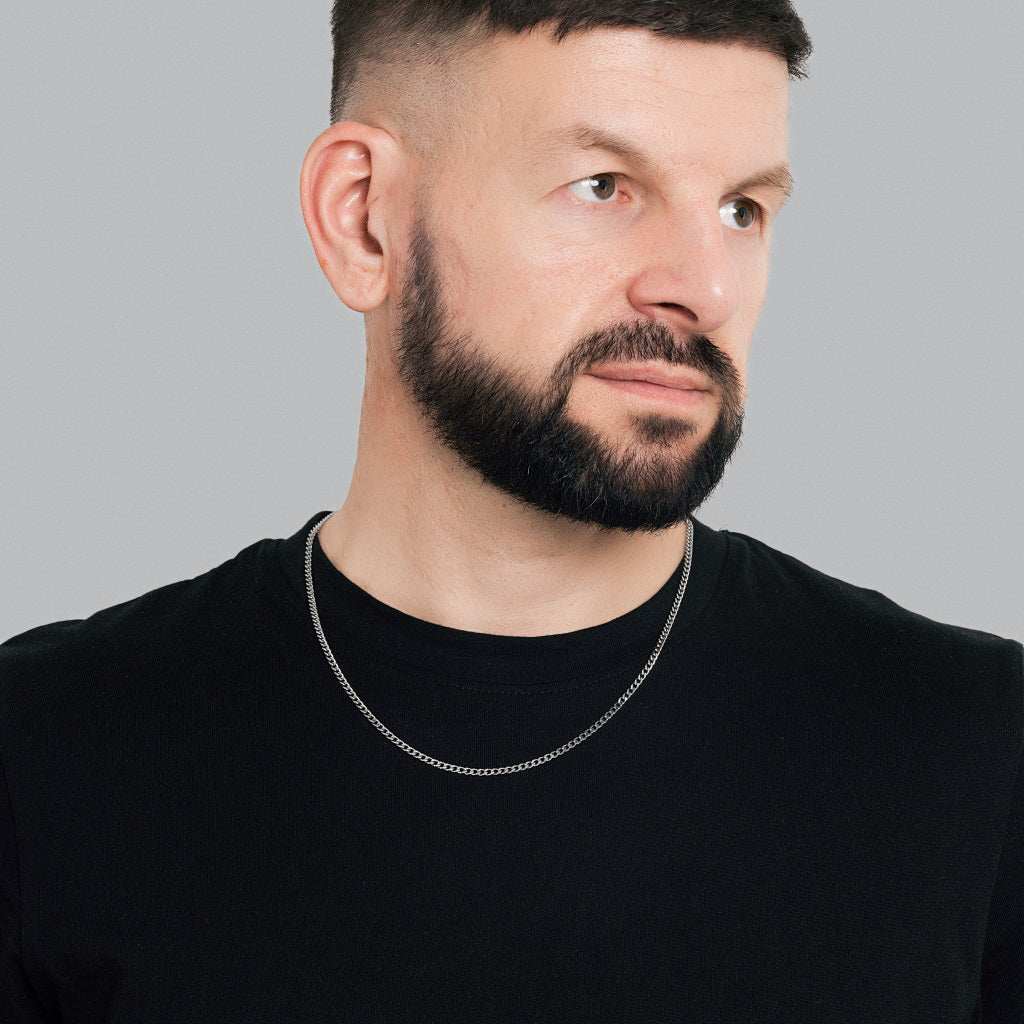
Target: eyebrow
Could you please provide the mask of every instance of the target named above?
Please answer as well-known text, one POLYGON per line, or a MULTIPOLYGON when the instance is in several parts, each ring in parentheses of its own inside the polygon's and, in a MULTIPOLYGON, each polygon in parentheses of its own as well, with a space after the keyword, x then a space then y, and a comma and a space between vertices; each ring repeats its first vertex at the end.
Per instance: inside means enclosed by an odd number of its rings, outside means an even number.
MULTIPOLYGON (((657 169, 644 152, 626 139, 604 128, 584 123, 579 123, 551 133, 547 137, 553 144, 588 150, 597 149, 611 153, 649 173, 654 173, 657 169)), ((784 202, 793 193, 794 181, 788 164, 781 163, 766 170, 756 173, 732 186, 730 190, 742 192, 757 188, 770 188, 782 193, 784 202)))
POLYGON ((655 167, 642 151, 624 138, 605 129, 584 123, 580 123, 552 133, 549 137, 553 143, 580 149, 600 149, 618 156, 648 172, 655 172, 655 167))
POLYGON ((785 202, 791 195, 794 187, 794 180, 788 164, 782 163, 765 171, 757 173, 734 186, 734 190, 742 192, 761 187, 773 188, 782 193, 785 202))

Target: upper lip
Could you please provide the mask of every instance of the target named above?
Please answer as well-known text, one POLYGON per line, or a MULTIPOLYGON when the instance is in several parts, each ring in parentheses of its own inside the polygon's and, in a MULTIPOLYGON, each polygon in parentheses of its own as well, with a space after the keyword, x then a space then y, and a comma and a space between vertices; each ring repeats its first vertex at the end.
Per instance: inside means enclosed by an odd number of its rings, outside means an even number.
POLYGON ((608 363, 591 368, 588 372, 595 377, 623 381, 637 381, 679 390, 707 392, 712 389, 705 375, 687 366, 673 366, 663 363, 608 363))

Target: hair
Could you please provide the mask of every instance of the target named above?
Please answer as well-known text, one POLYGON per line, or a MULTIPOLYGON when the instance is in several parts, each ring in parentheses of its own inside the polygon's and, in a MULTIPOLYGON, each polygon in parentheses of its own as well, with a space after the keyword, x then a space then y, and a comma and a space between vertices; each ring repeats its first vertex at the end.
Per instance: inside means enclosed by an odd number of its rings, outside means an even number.
POLYGON ((785 61, 792 79, 805 77, 805 65, 811 51, 811 41, 789 0, 546 0, 334 0, 332 19, 334 55, 331 104, 331 122, 343 119, 357 84, 370 73, 387 68, 411 71, 442 67, 484 41, 505 33, 520 34, 545 26, 559 42, 572 33, 597 28, 641 28, 671 37, 709 43, 742 44, 773 54, 785 61))

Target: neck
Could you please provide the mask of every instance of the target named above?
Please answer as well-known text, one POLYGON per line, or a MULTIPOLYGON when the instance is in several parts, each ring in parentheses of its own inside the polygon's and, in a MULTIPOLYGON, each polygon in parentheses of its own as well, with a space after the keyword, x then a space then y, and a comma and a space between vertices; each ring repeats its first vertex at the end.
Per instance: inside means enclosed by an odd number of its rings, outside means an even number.
POLYGON ((329 560, 352 581, 379 600, 417 618, 458 629, 495 634, 533 636, 567 632, 606 622, 639 606, 661 588, 682 560, 686 542, 686 524, 655 532, 632 533, 576 523, 528 507, 485 483, 413 421, 399 426, 392 406, 376 425, 365 405, 353 482, 344 505, 321 530, 320 542, 329 560))

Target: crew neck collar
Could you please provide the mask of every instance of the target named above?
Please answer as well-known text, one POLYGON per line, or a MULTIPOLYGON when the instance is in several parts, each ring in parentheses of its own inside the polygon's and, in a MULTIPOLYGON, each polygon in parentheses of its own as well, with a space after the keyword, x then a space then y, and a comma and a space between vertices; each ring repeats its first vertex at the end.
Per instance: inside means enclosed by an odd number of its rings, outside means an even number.
MULTIPOLYGON (((315 594, 325 633, 343 670, 372 656, 381 665, 408 676, 447 680, 454 686, 523 689, 564 685, 578 686, 581 676, 599 682, 628 671, 635 674, 652 653, 679 586, 682 564, 677 566, 664 586, 641 606, 605 623, 565 633, 532 637, 508 636, 455 629, 418 619, 383 603, 351 581, 331 563, 316 540, 313 547, 312 565, 315 594)), ((725 536, 694 521, 692 572, 668 644, 678 643, 704 610, 717 585, 728 545, 725 536)), ((294 594, 297 590, 307 620, 303 553, 309 532, 328 512, 313 516, 297 534, 280 544, 282 565, 294 594)))

